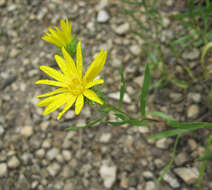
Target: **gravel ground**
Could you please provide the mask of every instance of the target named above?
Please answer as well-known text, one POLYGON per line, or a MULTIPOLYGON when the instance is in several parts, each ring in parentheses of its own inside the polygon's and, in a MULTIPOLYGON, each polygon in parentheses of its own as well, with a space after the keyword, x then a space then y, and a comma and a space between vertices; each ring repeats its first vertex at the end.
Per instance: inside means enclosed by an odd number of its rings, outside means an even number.
MULTIPOLYGON (((54 65, 53 56, 57 49, 40 39, 49 26, 58 25, 60 19, 69 18, 73 23, 73 31, 84 44, 86 57, 84 61, 89 62, 96 53, 103 47, 109 50, 108 61, 103 72, 105 80, 104 92, 111 102, 116 104, 120 83, 119 69, 121 64, 124 65, 127 84, 127 94, 124 100, 126 110, 134 116, 138 115, 138 107, 135 102, 140 85, 143 79, 144 61, 139 55, 142 51, 142 41, 128 33, 130 23, 121 12, 125 5, 119 1, 107 0, 32 0, 0 0, 0 111, 0 190, 86 190, 102 190, 106 189, 117 190, 152 190, 156 189, 154 182, 162 170, 168 163, 174 142, 172 138, 153 141, 148 138, 153 131, 149 128, 140 128, 132 126, 113 127, 103 124, 88 129, 76 131, 65 131, 65 127, 76 125, 82 125, 91 120, 97 115, 94 108, 86 106, 80 115, 76 117, 73 110, 69 111, 61 121, 56 121, 56 111, 47 117, 42 117, 42 109, 36 106, 38 100, 35 96, 48 90, 43 87, 33 85, 35 81, 42 78, 43 74, 39 70, 40 65, 54 65)), ((194 162, 195 158, 204 154, 204 143, 209 131, 204 131, 199 137, 198 132, 187 135, 181 140, 174 165, 171 170, 165 177, 158 189, 165 190, 197 190, 196 181, 199 175, 200 162, 194 162)), ((208 90, 203 86, 197 86, 186 92, 175 88, 159 89, 152 93, 149 99, 149 108, 156 108, 182 120, 188 119, 193 120, 203 116, 208 112, 207 117, 211 115, 207 107, 203 106, 205 101, 204 93, 208 90)), ((212 167, 210 162, 203 182, 204 190, 212 189, 212 167)), ((195 59, 199 57, 199 50, 191 54, 185 52, 184 58, 191 60, 195 65, 195 59)), ((174 1, 169 0, 165 5, 168 9, 174 6, 174 1)), ((166 34, 170 26, 170 20, 164 30, 166 34)), ((166 36, 160 37, 166 41, 166 36)), ((111 114, 110 119, 115 118, 111 114)))

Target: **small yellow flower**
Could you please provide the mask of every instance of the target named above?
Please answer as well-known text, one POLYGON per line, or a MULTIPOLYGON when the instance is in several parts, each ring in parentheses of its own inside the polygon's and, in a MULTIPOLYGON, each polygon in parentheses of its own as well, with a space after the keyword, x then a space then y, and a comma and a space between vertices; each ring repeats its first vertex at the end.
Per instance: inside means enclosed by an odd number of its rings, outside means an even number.
POLYGON ((45 84, 54 86, 58 86, 59 88, 51 92, 43 94, 38 96, 37 98, 51 96, 42 100, 38 104, 39 107, 47 106, 43 113, 44 116, 54 111, 60 107, 65 105, 63 109, 59 114, 57 118, 59 120, 66 111, 75 103, 75 112, 78 116, 84 104, 84 96, 89 99, 100 104, 103 104, 103 101, 98 97, 94 91, 90 89, 92 87, 96 85, 104 83, 104 80, 100 79, 96 79, 97 76, 101 71, 106 61, 107 51, 103 49, 100 52, 96 57, 92 63, 88 68, 84 76, 82 76, 83 72, 83 63, 81 46, 81 42, 78 42, 77 48, 76 59, 76 65, 74 61, 64 48, 62 48, 62 52, 64 59, 56 54, 55 58, 57 63, 62 72, 56 70, 50 67, 46 66, 41 66, 40 69, 55 80, 38 80, 35 84, 45 84))
POLYGON ((46 32, 46 35, 43 36, 42 39, 57 46, 61 48, 67 46, 70 42, 71 44, 72 38, 71 30, 72 26, 72 23, 69 24, 69 22, 67 18, 66 21, 62 20, 60 22, 61 31, 58 27, 55 26, 55 30, 51 29, 53 28, 48 28, 49 32, 46 32))

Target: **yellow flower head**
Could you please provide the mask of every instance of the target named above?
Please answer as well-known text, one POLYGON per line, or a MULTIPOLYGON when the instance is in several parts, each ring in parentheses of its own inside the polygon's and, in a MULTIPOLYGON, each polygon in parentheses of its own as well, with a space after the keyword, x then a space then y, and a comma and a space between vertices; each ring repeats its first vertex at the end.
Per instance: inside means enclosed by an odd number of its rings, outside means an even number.
POLYGON ((55 58, 57 63, 62 72, 56 70, 50 67, 46 66, 41 66, 40 69, 55 80, 38 80, 35 84, 44 84, 56 86, 61 87, 51 92, 47 93, 38 96, 37 98, 50 96, 42 100, 37 105, 41 107, 46 106, 46 107, 43 113, 44 116, 54 111, 60 107, 65 105, 63 109, 59 114, 57 118, 59 120, 64 113, 75 103, 75 112, 78 116, 84 104, 84 96, 89 99, 100 104, 103 104, 103 101, 98 97, 94 91, 90 89, 92 87, 96 85, 104 83, 104 80, 100 79, 96 79, 97 76, 101 71, 106 61, 107 51, 103 49, 100 52, 96 57, 92 63, 88 68, 84 76, 82 76, 83 72, 83 62, 82 57, 81 42, 78 42, 77 48, 76 59, 76 65, 72 58, 64 48, 62 48, 62 52, 64 59, 56 54, 55 58))
POLYGON ((51 29, 53 28, 48 28, 49 32, 46 32, 46 35, 43 36, 42 39, 57 46, 61 48, 67 46, 70 42, 71 44, 72 38, 71 30, 72 26, 72 23, 69 24, 69 22, 67 18, 66 21, 62 20, 60 22, 61 31, 58 27, 55 26, 55 30, 51 29))

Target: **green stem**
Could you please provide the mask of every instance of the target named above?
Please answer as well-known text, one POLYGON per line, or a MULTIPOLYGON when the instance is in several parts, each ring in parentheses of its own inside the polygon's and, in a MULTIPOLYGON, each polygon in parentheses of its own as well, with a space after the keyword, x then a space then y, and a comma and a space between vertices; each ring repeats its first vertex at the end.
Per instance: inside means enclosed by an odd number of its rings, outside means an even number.
POLYGON ((175 141, 175 142, 171 158, 168 165, 166 166, 162 173, 159 177, 156 182, 157 186, 158 186, 160 182, 170 169, 174 161, 174 160, 176 153, 177 146, 180 138, 180 135, 178 135, 175 141))
MULTIPOLYGON (((206 167, 206 162, 208 161, 205 160, 203 161, 202 162, 200 170, 200 174, 197 182, 198 188, 200 190, 202 189, 202 182, 204 175, 206 167)), ((210 147, 212 143, 212 134, 211 134, 208 139, 208 141, 206 147, 206 153, 204 154, 206 154, 210 151, 210 147)))

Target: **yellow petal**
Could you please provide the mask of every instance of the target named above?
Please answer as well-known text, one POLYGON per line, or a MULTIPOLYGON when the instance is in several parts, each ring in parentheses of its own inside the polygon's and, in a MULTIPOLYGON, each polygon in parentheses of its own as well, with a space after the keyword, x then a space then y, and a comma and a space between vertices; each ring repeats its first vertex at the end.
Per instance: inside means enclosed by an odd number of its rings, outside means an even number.
POLYGON ((86 89, 83 93, 83 95, 89 99, 98 103, 102 105, 103 103, 103 101, 97 96, 95 92, 89 89, 86 89))
POLYGON ((65 97, 67 97, 65 93, 64 94, 60 94, 55 96, 55 97, 52 101, 45 109, 43 113, 44 116, 54 111, 63 105, 67 102, 67 98, 65 97))
POLYGON ((92 81, 88 83, 87 83, 85 88, 87 89, 99 84, 103 84, 104 82, 105 81, 101 79, 97 79, 93 81, 92 81))
POLYGON ((38 102, 37 106, 42 107, 49 105, 55 98, 55 96, 51 96, 51 97, 46 98, 38 102))
POLYGON ((47 66, 40 66, 40 69, 48 75, 53 78, 59 81, 60 81, 64 82, 65 78, 63 74, 52 68, 47 66))
POLYGON ((62 111, 58 114, 57 120, 61 120, 60 119, 63 115, 63 114, 69 110, 75 101, 76 100, 76 96, 74 96, 70 94, 70 96, 69 96, 66 104, 62 111))
POLYGON ((78 74, 77 71, 74 61, 67 51, 66 51, 64 47, 62 49, 62 53, 65 59, 65 61, 67 68, 70 72, 74 74, 78 74))
POLYGON ((97 56, 89 67, 86 73, 85 72, 84 80, 86 80, 88 82, 93 81, 101 71, 106 61, 107 55, 107 51, 101 50, 101 51, 97 56))
POLYGON ((56 81, 48 80, 39 80, 34 83, 36 84, 44 84, 54 86, 62 87, 66 87, 68 86, 64 83, 56 81))
POLYGON ((49 96, 60 93, 65 92, 68 90, 64 88, 59 88, 55 90, 51 92, 50 92, 40 95, 37 96, 37 98, 39 98, 49 96))
POLYGON ((78 96, 75 104, 75 112, 77 116, 81 111, 82 108, 84 104, 84 98, 82 94, 78 96))
POLYGON ((81 78, 82 75, 83 69, 83 61, 81 47, 81 42, 78 42, 77 49, 76 62, 77 70, 81 78))

